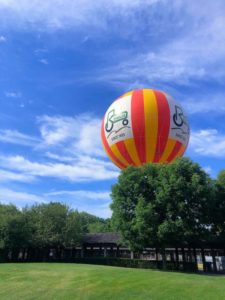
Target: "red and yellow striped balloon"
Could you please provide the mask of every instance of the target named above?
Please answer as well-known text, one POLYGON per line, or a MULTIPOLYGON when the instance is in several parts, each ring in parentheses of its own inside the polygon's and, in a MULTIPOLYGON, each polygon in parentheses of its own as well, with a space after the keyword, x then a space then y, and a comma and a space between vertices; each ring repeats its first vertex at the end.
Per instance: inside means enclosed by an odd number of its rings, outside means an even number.
POLYGON ((161 91, 149 89, 141 89, 129 92, 123 95, 111 104, 106 113, 102 123, 101 136, 103 145, 106 152, 109 157, 119 168, 123 169, 130 165, 139 166, 146 163, 168 163, 183 155, 187 147, 189 139, 189 125, 185 114, 181 106, 173 100, 171 96, 161 91))

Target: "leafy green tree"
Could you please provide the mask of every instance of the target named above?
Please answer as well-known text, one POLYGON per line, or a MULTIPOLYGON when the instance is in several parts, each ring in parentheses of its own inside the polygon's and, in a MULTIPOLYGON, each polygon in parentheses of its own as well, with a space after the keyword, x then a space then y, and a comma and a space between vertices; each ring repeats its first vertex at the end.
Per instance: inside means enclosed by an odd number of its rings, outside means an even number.
POLYGON ((85 233, 93 233, 104 232, 108 232, 112 231, 111 224, 111 220, 109 219, 104 219, 90 214, 85 212, 78 213, 80 214, 83 231, 85 233))
POLYGON ((80 244, 82 237, 85 232, 103 232, 110 231, 110 220, 106 220, 89 214, 84 212, 80 213, 77 211, 71 210, 67 205, 59 203, 49 203, 47 204, 37 204, 31 207, 25 207, 22 211, 11 205, 0 205, 0 248, 1 252, 9 252, 13 252, 14 257, 18 256, 18 251, 28 252, 28 257, 31 259, 47 258, 50 249, 54 248, 59 256, 63 247, 73 247, 80 244))
POLYGON ((222 170, 218 175, 216 180, 215 181, 216 194, 215 199, 215 204, 212 209, 211 212, 212 221, 213 225, 214 241, 216 245, 220 247, 224 247, 225 239, 225 170, 222 170))
POLYGON ((19 210, 13 205, 8 205, 0 204, 0 249, 2 249, 6 247, 7 230, 8 224, 13 218, 19 214, 19 210))
POLYGON ((206 241, 211 227, 210 210, 214 203, 214 184, 208 175, 199 165, 192 162, 188 159, 184 158, 178 160, 172 164, 166 165, 161 168, 160 176, 159 178, 161 183, 157 195, 157 200, 165 203, 165 214, 163 222, 159 227, 159 237, 166 245, 170 242, 177 243, 181 243, 185 245, 194 246, 200 245, 206 241))
POLYGON ((112 197, 113 201, 111 207, 113 211, 112 219, 115 226, 121 232, 124 239, 132 249, 137 250, 150 245, 159 246, 159 247, 183 245, 190 245, 194 246, 205 241, 211 224, 208 217, 213 197, 213 183, 209 176, 197 165, 186 158, 176 160, 173 164, 147 164, 139 168, 129 167, 119 176, 118 183, 113 186, 112 191, 112 197))
POLYGON ((11 249, 16 249, 18 250, 26 248, 30 246, 31 244, 32 239, 31 234, 32 234, 28 223, 25 216, 22 212, 20 212, 16 215, 15 215, 9 219, 7 225, 5 233, 5 247, 11 249))
POLYGON ((63 245, 64 239, 64 235, 66 226, 66 222, 69 212, 69 208, 64 204, 59 203, 55 202, 55 203, 51 202, 53 203, 35 205, 27 209, 26 213, 29 219, 30 226, 32 227, 33 235, 33 246, 43 248, 48 247, 55 247, 63 245))
POLYGON ((107 220, 100 218, 96 222, 90 223, 88 227, 88 231, 91 233, 99 233, 110 232, 112 231, 110 219, 105 219, 107 220))
POLYGON ((148 165, 138 168, 130 167, 123 171, 118 180, 118 183, 112 187, 112 201, 111 207, 113 212, 112 219, 113 226, 122 233, 124 240, 132 250, 142 249, 144 244, 154 242, 156 236, 153 224, 157 223, 155 219, 150 217, 152 213, 154 214, 152 205, 155 198, 155 193, 157 185, 157 178, 159 169, 157 165, 148 165))
POLYGON ((15 206, 11 205, 0 205, 0 240, 1 248, 4 249, 5 257, 10 252, 13 259, 18 259, 18 252, 22 251, 30 246, 32 242, 32 233, 27 220, 26 216, 23 212, 18 210, 15 206))
POLYGON ((76 246, 81 243, 80 242, 82 238, 83 234, 82 219, 78 211, 70 211, 68 214, 66 221, 64 233, 64 246, 76 246))

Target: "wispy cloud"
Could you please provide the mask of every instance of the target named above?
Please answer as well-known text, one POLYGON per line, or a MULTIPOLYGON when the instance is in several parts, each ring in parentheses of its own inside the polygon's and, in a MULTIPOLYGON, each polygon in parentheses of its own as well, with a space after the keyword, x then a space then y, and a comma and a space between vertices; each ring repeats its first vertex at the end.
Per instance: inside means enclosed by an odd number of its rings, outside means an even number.
POLYGON ((212 168, 213 167, 207 166, 203 167, 203 168, 207 174, 208 173, 210 175, 212 175, 214 172, 212 168))
POLYGON ((6 42, 6 36, 5 38, 2 34, 0 37, 0 43, 2 43, 6 42))
POLYGON ((113 179, 118 176, 118 170, 112 163, 106 160, 106 156, 102 148, 100 137, 100 128, 101 120, 93 116, 85 114, 74 117, 58 116, 42 116, 38 118, 38 124, 41 136, 32 136, 13 130, 0 130, 0 142, 9 143, 31 147, 31 151, 35 151, 36 160, 31 160, 24 156, 18 155, 0 155, 0 165, 10 172, 15 171, 21 173, 21 181, 24 175, 25 182, 27 180, 27 176, 32 178, 41 177, 52 177, 73 182, 92 181, 113 179))
POLYGON ((78 159, 75 164, 56 163, 52 163, 48 162, 44 163, 34 162, 27 159, 22 156, 8 156, 0 157, 0 165, 4 167, 9 169, 18 171, 24 174, 39 177, 52 177, 73 182, 91 181, 104 180, 115 178, 118 176, 118 172, 113 168, 107 168, 107 164, 105 167, 103 161, 95 159, 95 164, 91 165, 86 160, 78 159))
POLYGON ((38 56, 41 55, 43 55, 43 53, 48 53, 49 52, 48 49, 44 48, 39 48, 34 50, 34 54, 38 56))
POLYGON ((5 94, 6 97, 9 98, 21 98, 22 95, 21 92, 10 91, 6 91, 5 94))
POLYGON ((61 190, 63 191, 58 191, 46 193, 46 196, 62 196, 60 195, 67 196, 72 196, 79 199, 99 200, 108 200, 110 199, 109 192, 105 192, 81 190, 75 190, 70 191, 66 190, 61 190))
POLYGON ((49 63, 47 59, 40 59, 39 61, 41 64, 48 65, 49 63))
POLYGON ((106 218, 111 216, 111 211, 109 207, 110 200, 108 192, 103 192, 86 190, 72 191, 64 191, 52 192, 41 194, 36 194, 28 192, 23 191, 19 191, 15 189, 7 188, 0 186, 0 203, 4 203, 7 204, 12 203, 16 205, 21 208, 28 204, 30 206, 36 203, 48 203, 52 201, 60 202, 64 202, 68 204, 73 208, 79 211, 85 211, 100 217, 106 218))
POLYGON ((8 171, 1 169, 0 170, 0 182, 12 182, 10 181, 19 182, 31 182, 35 180, 35 177, 31 175, 28 174, 18 173, 12 171, 8 171))
MULTIPOLYGON (((115 34, 124 41, 128 39, 133 41, 132 47, 127 47, 125 51, 113 51, 114 60, 110 57, 105 69, 99 69, 99 74, 94 74, 92 80, 106 81, 131 88, 139 86, 145 86, 175 82, 179 84, 188 84, 193 80, 217 80, 224 83, 225 71, 225 64, 224 60, 225 46, 223 42, 225 38, 225 18, 224 14, 225 4, 223 0, 212 1, 194 0, 185 1, 177 0, 172 1, 168 0, 114 0, 110 1, 104 0, 95 1, 83 0, 70 1, 66 0, 47 0, 43 2, 37 1, 21 0, 18 4, 17 0, 0 1, 0 21, 6 26, 12 26, 19 28, 25 28, 29 30, 50 30, 67 29, 82 30, 85 34, 84 43, 92 32, 96 33, 100 30, 115 34)), ((40 58, 39 63, 48 64, 47 58, 40 58)))
POLYGON ((38 122, 44 146, 65 146, 66 144, 67 153, 76 153, 81 155, 100 156, 104 156, 103 148, 102 147, 100 137, 100 132, 101 120, 89 114, 84 114, 73 117, 57 116, 49 116, 45 115, 38 118, 38 122))
POLYGON ((183 102, 189 114, 201 114, 214 113, 218 115, 224 114, 225 112, 225 94, 216 92, 212 94, 208 92, 208 94, 201 91, 200 92, 200 93, 195 95, 193 94, 191 98, 187 97, 183 102))
POLYGON ((94 157, 104 157, 105 155, 101 144, 100 133, 101 120, 90 114, 82 114, 74 117, 60 116, 48 116, 46 115, 37 117, 38 128, 40 132, 40 136, 34 136, 22 133, 16 130, 8 129, 0 129, 0 142, 11 143, 21 145, 34 147, 36 150, 43 151, 44 155, 50 158, 61 161, 75 161, 78 156, 91 156, 94 160, 94 157), (55 148, 58 151, 62 151, 65 153, 54 153, 55 148))
POLYGON ((97 215, 101 217, 110 217, 112 212, 111 211, 109 206, 111 201, 110 196, 108 191, 101 191, 79 190, 72 190, 66 191, 68 190, 64 190, 62 191, 58 191, 46 193, 45 196, 53 200, 54 199, 60 199, 65 202, 70 204, 73 208, 77 208, 80 211, 84 211, 97 215))
POLYGON ((192 131, 190 141, 190 149, 191 151, 196 153, 199 155, 210 157, 225 157, 225 135, 217 130, 215 129, 208 129, 206 130, 192 131))
MULTIPOLYGON (((138 86, 143 87, 150 84, 157 85, 173 82, 184 85, 190 84, 192 80, 212 80, 221 81, 225 76, 225 65, 223 57, 225 50, 225 44, 221 45, 220 35, 217 30, 213 31, 210 27, 214 27, 214 24, 209 24, 206 28, 202 29, 202 35, 193 35, 192 31, 186 37, 177 37, 164 44, 157 48, 149 47, 151 50, 145 51, 128 55, 128 59, 123 59, 118 65, 105 68, 107 69, 100 70, 99 75, 96 79, 100 81, 107 81, 117 85, 129 86, 130 88, 134 88, 138 86), (206 42, 210 39, 210 43, 206 42)), ((225 17, 223 23, 225 27, 225 17)), ((225 33, 223 38, 225 38, 225 33)))
POLYGON ((0 202, 6 204, 13 203, 21 207, 27 204, 31 205, 35 203, 42 203, 49 202, 44 197, 34 194, 25 192, 17 191, 10 189, 2 187, 0 187, 0 202))
POLYGON ((40 144, 40 139, 25 134, 17 131, 17 130, 4 129, 0 129, 0 142, 15 144, 26 146, 31 146, 35 147, 39 142, 40 144))
POLYGON ((225 60, 224 62, 225 44, 221 41, 225 39, 225 33, 223 29, 225 26, 225 17, 222 12, 225 8, 225 1, 217 1, 216 5, 208 2, 198 1, 188 1, 188 3, 183 1, 162 1, 159 5, 162 16, 159 21, 157 14, 157 8, 149 13, 149 23, 148 36, 144 37, 145 41, 144 46, 140 39, 138 39, 138 51, 127 50, 126 54, 117 58, 118 63, 108 66, 100 71, 96 79, 100 81, 106 81, 116 85, 123 85, 130 88, 134 88, 138 86, 161 85, 169 84, 173 83, 185 85, 190 85, 194 79, 195 81, 202 80, 207 81, 213 80, 223 83, 225 76, 225 60), (158 35, 158 39, 154 38, 154 33, 151 28, 155 28, 158 35))
POLYGON ((124 14, 124 17, 135 12, 136 9, 142 5, 149 7, 157 2, 161 2, 158 0, 135 0, 131 1, 125 0, 114 0, 110 1, 104 0, 93 1, 85 0, 78 0, 74 1, 66 0, 47 0, 43 2, 36 0, 31 1, 27 0, 21 0, 19 4, 16 0, 6 1, 4 0, 0 2, 1 16, 2 22, 6 27, 16 23, 18 27, 24 27, 29 29, 35 27, 41 29, 55 30, 80 26, 97 27, 105 27, 107 23, 107 18, 109 18, 115 14, 124 14))

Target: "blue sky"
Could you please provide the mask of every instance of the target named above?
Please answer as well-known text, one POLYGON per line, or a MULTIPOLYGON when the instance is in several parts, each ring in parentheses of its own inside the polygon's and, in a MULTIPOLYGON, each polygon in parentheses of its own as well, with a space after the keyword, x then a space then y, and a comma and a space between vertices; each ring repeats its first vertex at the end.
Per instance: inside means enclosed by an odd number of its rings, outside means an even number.
POLYGON ((119 171, 107 158, 102 149, 100 139, 100 124, 104 113, 113 100, 128 90, 145 87, 160 89, 172 95, 187 111, 191 128, 191 139, 186 155, 199 164, 214 177, 225 167, 225 6, 224 0, 211 1, 177 0, 96 0, 32 0, 0 0, 0 170, 0 202, 5 203, 13 203, 21 207, 35 203, 54 201, 62 201, 79 210, 84 210, 102 217, 110 216, 110 187, 116 182, 119 171))

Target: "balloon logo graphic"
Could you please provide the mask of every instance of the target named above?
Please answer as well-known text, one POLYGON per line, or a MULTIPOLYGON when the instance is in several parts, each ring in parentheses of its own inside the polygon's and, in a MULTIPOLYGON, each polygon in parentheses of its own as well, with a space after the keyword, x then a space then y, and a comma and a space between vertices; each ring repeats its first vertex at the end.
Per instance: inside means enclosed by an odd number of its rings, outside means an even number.
POLYGON ((112 103, 106 112, 102 122, 101 135, 102 141, 105 151, 114 164, 123 169, 130 165, 137 166, 147 163, 169 163, 183 155, 188 145, 190 132, 187 118, 183 109, 178 103, 174 101, 172 97, 161 91, 149 89, 142 89, 129 92, 123 95, 112 103))

